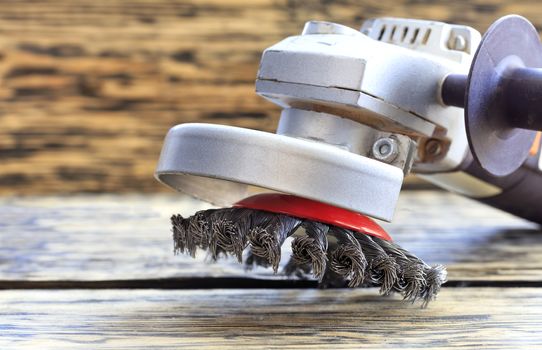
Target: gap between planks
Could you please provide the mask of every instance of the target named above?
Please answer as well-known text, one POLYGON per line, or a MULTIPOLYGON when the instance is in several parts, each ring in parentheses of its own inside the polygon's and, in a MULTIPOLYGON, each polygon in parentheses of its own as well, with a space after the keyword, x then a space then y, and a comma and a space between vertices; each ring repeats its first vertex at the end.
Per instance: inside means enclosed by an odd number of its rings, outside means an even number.
MULTIPOLYGON (((270 279, 243 277, 197 277, 193 278, 173 278, 141 279, 109 280, 82 281, 74 280, 39 281, 9 280, 0 280, 0 290, 62 290, 85 289, 151 289, 174 290, 197 290, 222 289, 318 289, 318 284, 316 280, 282 279, 270 279)), ((467 281, 453 280, 444 284, 442 288, 542 288, 542 281, 488 280, 467 281)), ((328 288, 332 289, 344 289, 342 288, 328 288)))

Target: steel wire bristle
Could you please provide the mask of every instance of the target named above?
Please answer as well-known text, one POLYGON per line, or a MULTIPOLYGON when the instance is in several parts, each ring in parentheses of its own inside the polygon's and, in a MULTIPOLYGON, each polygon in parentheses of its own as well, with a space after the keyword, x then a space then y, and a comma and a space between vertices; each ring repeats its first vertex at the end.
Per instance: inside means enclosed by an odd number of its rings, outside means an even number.
POLYGON ((308 221, 303 221, 302 226, 305 230, 305 235, 296 237, 292 242, 292 259, 300 266, 309 265, 312 267, 313 275, 320 281, 322 280, 327 264, 327 257, 326 253, 328 249, 327 233, 329 230, 329 226, 318 222, 308 221))
POLYGON ((171 219, 174 243, 174 249, 176 253, 187 253, 193 257, 195 257, 196 250, 198 246, 205 249, 207 244, 202 243, 207 240, 208 235, 207 231, 208 231, 207 217, 212 213, 209 212, 198 212, 190 218, 184 218, 180 215, 173 215, 171 219))
POLYGON ((440 290, 442 285, 447 281, 447 271, 443 265, 436 265, 425 270, 426 278, 426 287, 422 290, 422 294, 421 296, 423 300, 422 307, 427 307, 429 302, 435 299, 440 290))
POLYGON ((355 238, 357 239, 366 257, 369 262, 368 277, 374 285, 380 286, 380 294, 387 295, 392 291, 394 286, 398 279, 399 267, 394 258, 389 256, 383 248, 368 235, 364 234, 354 233, 355 238))
POLYGON ((242 262, 242 254, 248 243, 247 235, 251 224, 251 211, 246 209, 232 208, 221 211, 220 215, 216 215, 211 223, 211 228, 210 247, 213 255, 213 259, 217 260, 217 255, 221 250, 236 257, 239 262, 242 262))
POLYGON ((198 247, 207 250, 215 260, 224 255, 235 256, 240 263, 243 259, 243 252, 247 251, 244 263, 246 268, 250 269, 255 265, 266 267, 271 266, 276 274, 281 258, 281 245, 301 226, 305 229, 292 240, 292 256, 283 269, 286 274, 304 278, 312 272, 313 276, 318 279, 321 287, 372 287, 379 287, 381 294, 387 295, 394 291, 401 293, 404 299, 413 302, 420 299, 424 308, 437 295, 447 276, 445 268, 440 265, 431 267, 413 254, 392 242, 365 234, 309 220, 303 220, 290 216, 243 208, 201 210, 188 219, 176 214, 171 217, 175 253, 187 253, 194 257, 198 247))
POLYGON ((171 218, 173 236, 174 246, 174 254, 184 253, 186 249, 186 245, 187 237, 186 238, 188 227, 188 220, 186 220, 180 215, 172 215, 171 218))
POLYGON ((189 232, 187 232, 187 239, 190 240, 190 246, 189 250, 191 255, 194 256, 196 247, 199 247, 206 250, 209 246, 211 233, 210 232, 210 225, 208 221, 211 217, 215 210, 208 210, 206 211, 198 211, 195 215, 188 219, 189 221, 189 232))
POLYGON ((426 286, 425 271, 424 266, 417 262, 413 261, 405 265, 403 272, 403 277, 405 282, 405 286, 403 292, 404 299, 412 302, 413 303, 419 298, 421 297, 421 292, 426 286))
POLYGON ((413 302, 418 299, 422 299, 424 308, 432 300, 433 300, 438 293, 442 284, 446 283, 447 273, 443 265, 430 266, 410 252, 404 249, 395 243, 382 240, 376 238, 381 246, 391 255, 395 257, 400 264, 402 273, 399 283, 393 287, 402 293, 405 299, 413 302))
POLYGON ((365 271, 367 267, 367 261, 359 243, 353 236, 349 230, 344 229, 333 226, 329 228, 329 233, 337 239, 337 244, 334 250, 331 251, 330 258, 330 266, 333 271, 349 280, 348 287, 357 287, 364 281, 365 271))
POLYGON ((278 271, 281 255, 281 247, 285 240, 289 236, 297 229, 301 222, 301 220, 290 216, 273 214, 269 214, 273 217, 268 221, 258 225, 251 229, 248 236, 250 243, 252 254, 266 259, 271 266, 272 266, 275 273, 278 271))

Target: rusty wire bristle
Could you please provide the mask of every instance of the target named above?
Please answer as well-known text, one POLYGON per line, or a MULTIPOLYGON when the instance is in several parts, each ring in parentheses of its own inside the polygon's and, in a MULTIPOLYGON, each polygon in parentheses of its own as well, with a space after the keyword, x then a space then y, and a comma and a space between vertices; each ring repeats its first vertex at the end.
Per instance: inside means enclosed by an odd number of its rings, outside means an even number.
POLYGON ((413 302, 420 299, 424 308, 438 293, 442 284, 446 282, 446 269, 440 265, 431 267, 414 255, 395 243, 361 233, 309 220, 303 220, 290 216, 243 208, 226 208, 200 211, 188 219, 176 214, 171 217, 175 253, 185 253, 195 256, 197 248, 207 250, 213 259, 228 255, 235 257, 239 262, 243 262, 243 252, 247 251, 244 263, 248 270, 256 265, 266 267, 271 266, 276 274, 281 258, 281 247, 287 238, 295 233, 300 226, 304 228, 302 234, 297 233, 292 242, 292 256, 284 268, 285 273, 303 278, 312 272, 313 276, 319 280, 321 286, 347 287, 368 286, 380 287, 380 294, 387 295, 394 291, 402 294, 404 299, 413 302))

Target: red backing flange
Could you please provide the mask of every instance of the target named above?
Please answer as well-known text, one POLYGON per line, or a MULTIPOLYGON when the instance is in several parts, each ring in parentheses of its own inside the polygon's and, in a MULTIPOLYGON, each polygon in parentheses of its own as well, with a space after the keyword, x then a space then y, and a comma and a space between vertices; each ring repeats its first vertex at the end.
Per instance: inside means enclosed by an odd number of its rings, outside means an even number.
POLYGON ((282 214, 329 224, 373 236, 384 240, 391 241, 392 239, 384 229, 374 221, 365 215, 327 204, 312 200, 291 195, 271 193, 265 193, 252 196, 244 199, 236 203, 233 207, 239 207, 259 210, 282 214))

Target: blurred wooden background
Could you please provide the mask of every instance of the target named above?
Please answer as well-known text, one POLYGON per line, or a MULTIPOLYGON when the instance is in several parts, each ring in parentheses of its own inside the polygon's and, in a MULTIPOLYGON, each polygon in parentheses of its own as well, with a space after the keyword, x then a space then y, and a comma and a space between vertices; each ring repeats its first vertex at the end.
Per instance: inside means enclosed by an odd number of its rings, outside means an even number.
POLYGON ((305 21, 312 19, 330 20, 357 28, 365 18, 379 16, 399 16, 439 20, 472 25, 483 32, 495 18, 505 14, 516 13, 526 16, 540 28, 542 24, 542 7, 538 0, 507 1, 497 0, 457 1, 328 0, 312 1, 286 0, 223 0, 137 1, 91 0, 81 1, 60 0, 56 1, 0 1, 0 194, 60 193, 73 192, 149 192, 166 190, 152 176, 165 133, 173 124, 196 121, 237 125, 271 131, 277 123, 278 109, 254 94, 253 84, 262 50, 286 36, 299 33, 305 21))

